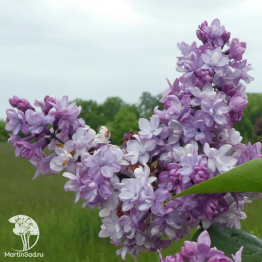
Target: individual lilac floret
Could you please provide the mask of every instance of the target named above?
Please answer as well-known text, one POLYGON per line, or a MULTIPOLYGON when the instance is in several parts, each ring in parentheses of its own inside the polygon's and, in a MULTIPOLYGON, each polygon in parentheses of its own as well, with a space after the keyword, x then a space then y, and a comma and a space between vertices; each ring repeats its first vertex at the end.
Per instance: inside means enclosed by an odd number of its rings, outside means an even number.
POLYGON ((26 124, 25 120, 25 116, 23 112, 21 111, 16 112, 14 109, 8 109, 7 111, 6 109, 7 119, 7 123, 5 129, 8 131, 12 131, 13 135, 17 135, 18 134, 20 130, 25 134, 27 134, 29 133, 27 124, 26 124))
POLYGON ((18 98, 17 96, 13 96, 13 98, 10 98, 9 101, 10 105, 15 108, 16 108, 21 111, 25 113, 28 109, 36 110, 32 107, 28 100, 21 98, 23 99, 18 98))
POLYGON ((51 111, 50 114, 56 117, 56 118, 59 122, 57 124, 61 129, 65 127, 67 127, 67 129, 70 125, 71 123, 73 125, 76 120, 77 116, 80 114, 81 110, 81 106, 77 107, 76 104, 76 102, 74 102, 68 105, 68 96, 65 96, 61 98, 63 99, 56 99, 55 103, 49 101, 50 104, 56 108, 56 111, 51 111))
POLYGON ((159 127, 159 118, 157 115, 153 115, 150 119, 150 123, 147 119, 141 118, 139 120, 139 127, 141 131, 139 131, 139 135, 140 135, 145 138, 151 138, 154 136, 159 136, 163 129, 163 127, 159 127))
POLYGON ((33 178, 34 179, 35 179, 41 174, 43 174, 60 173, 53 170, 51 170, 50 165, 51 160, 57 155, 53 154, 46 156, 42 150, 42 148, 38 148, 37 150, 36 148, 36 154, 29 160, 32 164, 32 165, 36 167, 37 169, 33 178))
POLYGON ((211 84, 207 84, 201 88, 203 89, 201 90, 197 87, 191 87, 190 90, 194 97, 191 101, 191 105, 194 106, 199 106, 201 104, 201 100, 205 98, 208 98, 213 99, 215 97, 216 93, 214 90, 213 86, 211 84))
POLYGON ((138 135, 134 135, 134 138, 135 136, 136 140, 131 140, 127 141, 127 145, 126 150, 127 150, 127 154, 125 154, 125 159, 131 162, 131 165, 135 165, 138 161, 141 164, 145 164, 149 161, 150 157, 149 153, 147 153, 155 149, 156 144, 156 140, 152 139, 145 140, 141 140, 138 135))
POLYGON ((212 80, 214 76, 214 71, 211 69, 205 69, 201 68, 197 70, 196 69, 195 74, 197 78, 195 82, 195 85, 199 87, 203 87, 206 84, 210 83, 212 80))
POLYGON ((245 51, 246 47, 246 43, 244 42, 239 42, 239 40, 235 38, 231 41, 231 42, 228 58, 231 59, 236 59, 234 60, 238 61, 242 60, 242 56, 245 51))
POLYGON ((184 72, 186 77, 190 77, 193 73, 203 65, 203 61, 200 56, 199 53, 195 52, 191 52, 188 56, 182 57, 178 57, 177 68, 176 68, 178 72, 184 72))
POLYGON ((96 135, 95 131, 89 127, 84 127, 86 128, 78 128, 72 137, 72 140, 68 140, 65 144, 65 148, 70 152, 74 150, 80 155, 87 152, 92 146, 96 146, 94 144, 94 140, 96 135))
POLYGON ((73 173, 65 172, 63 175, 63 177, 69 178, 69 180, 64 186, 65 191, 71 191, 75 193, 76 195, 75 203, 79 201, 80 198, 81 188, 83 185, 83 181, 82 183, 79 171, 79 168, 77 168, 76 171, 76 175, 72 174, 73 173))
POLYGON ((184 136, 190 139, 194 139, 197 141, 201 141, 202 145, 203 144, 206 142, 211 142, 213 137, 213 133, 210 131, 213 131, 213 129, 207 126, 205 122, 204 123, 205 117, 205 113, 204 115, 203 111, 197 111, 194 116, 193 118, 192 116, 185 122, 184 127, 184 136))
POLYGON ((231 145, 225 145, 221 146, 218 150, 214 148, 210 148, 209 144, 207 143, 206 143, 203 148, 205 153, 208 157, 208 167, 210 171, 214 173, 218 169, 219 173, 223 173, 229 170, 235 166, 238 160, 236 158, 229 156, 229 153, 232 147, 231 145))
POLYGON ((253 69, 251 64, 247 64, 247 60, 239 61, 234 61, 233 59, 233 62, 230 62, 229 65, 233 68, 239 71, 239 76, 238 78, 234 80, 235 84, 238 84, 241 79, 242 79, 248 84, 255 79, 247 73, 253 69))
POLYGON ((225 99, 219 99, 219 98, 211 100, 210 98, 205 98, 201 100, 201 108, 206 114, 205 118, 205 122, 208 127, 211 127, 214 123, 215 122, 220 125, 230 125, 230 118, 228 112, 229 112, 229 108, 226 104, 224 100, 225 99))
POLYGON ((103 146, 92 155, 87 156, 84 160, 83 159, 85 165, 90 168, 88 172, 89 176, 93 177, 101 173, 104 177, 109 178, 113 176, 116 173, 120 171, 120 167, 118 163, 117 164, 117 159, 116 155, 112 152, 108 146, 103 146))
POLYGON ((160 258, 161 262, 182 262, 186 261, 193 262, 241 262, 242 260, 242 253, 243 247, 240 248, 235 255, 232 255, 233 259, 233 260, 228 257, 221 251, 215 248, 210 248, 211 244, 211 240, 209 235, 207 231, 203 231, 199 236, 197 240, 197 242, 186 241, 185 240, 184 245, 181 249, 181 252, 178 253, 173 256, 169 256, 164 259, 163 259, 161 254, 160 253, 160 258))
POLYGON ((202 68, 207 69, 214 69, 215 71, 219 71, 219 69, 227 64, 228 62, 229 61, 227 56, 223 54, 221 48, 219 47, 211 51, 210 49, 206 50, 206 52, 201 55, 201 57, 205 64, 202 67, 202 68))
POLYGON ((27 110, 25 114, 25 118, 29 126, 29 131, 33 134, 38 134, 42 133, 46 125, 51 123, 54 122, 55 118, 55 117, 50 115, 46 115, 43 113, 38 113, 30 109, 28 110, 27 110))
POLYGON ((144 169, 141 167, 135 169, 134 174, 135 178, 125 179, 124 178, 121 182, 122 189, 121 187, 121 192, 119 195, 120 200, 124 201, 123 202, 122 210, 127 211, 133 208, 135 204, 138 204, 138 208, 140 211, 144 211, 148 209, 153 205, 154 201, 154 196, 153 189, 151 185, 151 183, 155 181, 157 177, 150 177, 150 171, 148 166, 145 166, 144 169), (149 191, 148 193, 147 195, 147 191, 149 191))
POLYGON ((94 142, 98 144, 106 144, 110 143, 109 139, 110 139, 111 134, 109 130, 106 128, 108 127, 102 126, 100 129, 98 134, 97 134, 94 142))
POLYGON ((53 105, 51 105, 56 103, 54 102, 56 102, 54 98, 49 96, 44 96, 46 97, 41 97, 38 99, 36 99, 34 104, 36 107, 40 107, 42 111, 46 114, 48 114, 48 113, 53 107, 53 105))
POLYGON ((74 159, 74 155, 76 154, 68 152, 64 147, 64 145, 60 144, 58 144, 55 149, 57 156, 53 157, 50 163, 50 168, 56 172, 60 172, 61 171, 67 167, 69 163, 69 161, 74 159))

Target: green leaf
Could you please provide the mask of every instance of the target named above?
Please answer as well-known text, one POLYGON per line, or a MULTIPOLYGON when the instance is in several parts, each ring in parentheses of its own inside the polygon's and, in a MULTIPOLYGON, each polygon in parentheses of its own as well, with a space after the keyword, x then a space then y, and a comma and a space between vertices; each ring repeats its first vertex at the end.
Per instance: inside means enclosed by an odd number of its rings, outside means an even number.
POLYGON ((180 197, 192 194, 208 194, 215 193, 238 192, 245 192, 262 193, 262 159, 256 159, 236 167, 225 173, 219 175, 203 182, 197 185, 187 189, 168 200, 165 204, 174 199, 180 197))
MULTIPOLYGON (((244 231, 237 229, 233 229, 225 227, 221 229, 219 226, 212 225, 208 230, 211 240, 211 247, 215 247, 220 250, 224 252, 228 257, 232 258, 232 254, 235 254, 244 245, 242 256, 242 262, 262 262, 262 239, 258 238, 255 236, 244 231)), ((198 237, 203 230, 204 229, 199 229, 195 234, 191 240, 196 242, 198 237)))

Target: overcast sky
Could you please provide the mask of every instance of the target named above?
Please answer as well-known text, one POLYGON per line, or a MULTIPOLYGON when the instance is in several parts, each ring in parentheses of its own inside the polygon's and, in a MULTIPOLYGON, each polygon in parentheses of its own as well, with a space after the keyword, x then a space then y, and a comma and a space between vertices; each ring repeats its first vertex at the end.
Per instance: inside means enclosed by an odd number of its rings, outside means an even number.
POLYGON ((5 117, 5 109, 9 107, 8 98, 14 95, 28 99, 32 104, 35 98, 46 95, 60 97, 67 94, 71 100, 77 98, 92 99, 102 103, 108 96, 119 96, 127 102, 135 103, 143 91, 148 91, 155 95, 161 92, 167 87, 165 77, 173 81, 179 75, 176 71, 176 58, 180 53, 176 46, 177 42, 191 42, 196 40, 195 32, 197 27, 202 21, 206 20, 210 23, 214 18, 219 18, 233 37, 238 37, 242 41, 247 42, 247 50, 244 57, 253 65, 254 71, 250 74, 256 78, 247 88, 248 92, 262 92, 262 21, 262 0, 222 0, 218 1, 200 0, 72 0, 0 0, 0 119, 5 117))

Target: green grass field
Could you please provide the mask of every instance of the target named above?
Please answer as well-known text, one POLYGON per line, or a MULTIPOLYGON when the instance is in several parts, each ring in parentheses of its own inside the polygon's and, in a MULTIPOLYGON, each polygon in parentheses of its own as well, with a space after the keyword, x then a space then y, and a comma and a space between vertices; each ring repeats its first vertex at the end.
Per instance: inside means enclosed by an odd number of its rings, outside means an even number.
MULTIPOLYGON (((115 255, 116 247, 111 244, 108 239, 100 239, 98 236, 100 229, 101 220, 98 216, 98 210, 83 209, 80 203, 74 205, 74 197, 73 193, 68 193, 64 191, 63 186, 67 180, 59 175, 41 176, 37 179, 32 181, 35 170, 27 161, 21 158, 15 158, 13 149, 9 144, 0 143, 0 172, 1 176, 0 191, 1 198, 0 207, 0 261, 28 261, 33 262, 37 261, 56 262, 112 262, 123 261, 115 255), (8 222, 9 218, 21 214, 29 216, 36 221, 40 229, 40 237, 38 242, 31 252, 44 253, 44 258, 4 258, 4 252, 12 252, 12 248, 19 248, 22 244, 20 237, 13 234, 12 230, 14 225, 8 222)), ((262 237, 262 200, 254 200, 253 204, 247 204, 245 210, 247 214, 248 218, 242 222, 242 229, 252 233, 259 237, 262 237)), ((158 258, 157 254, 144 252, 137 261, 142 262, 157 262, 158 258)), ((173 254, 179 250, 184 240, 174 243, 171 247, 163 252, 164 255, 173 254)), ((127 261, 135 261, 132 257, 128 256, 127 261)))

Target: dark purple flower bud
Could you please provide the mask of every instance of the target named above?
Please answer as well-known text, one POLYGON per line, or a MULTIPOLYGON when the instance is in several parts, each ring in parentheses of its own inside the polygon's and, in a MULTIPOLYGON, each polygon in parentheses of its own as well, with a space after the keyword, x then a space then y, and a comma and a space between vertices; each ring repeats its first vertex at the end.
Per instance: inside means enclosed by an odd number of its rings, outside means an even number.
POLYGON ((160 261, 163 262, 183 262, 185 261, 180 253, 178 253, 173 256, 167 256, 164 260, 162 257, 160 261))
POLYGON ((203 44, 206 44, 208 40, 206 34, 206 33, 199 30, 198 31, 197 29, 196 34, 199 40, 203 42, 203 44))
POLYGON ((198 184, 210 178, 210 174, 207 168, 203 167, 195 167, 194 171, 190 176, 190 180, 191 178, 194 182, 194 184, 198 184))
POLYGON ((233 84, 229 84, 231 85, 223 85, 222 89, 222 93, 223 92, 229 96, 231 96, 231 97, 235 95, 237 91, 237 87, 233 84))
POLYGON ((246 43, 244 42, 239 42, 239 40, 235 38, 234 38, 231 43, 229 53, 229 59, 236 59, 234 60, 238 61, 242 60, 242 56, 245 51, 246 47, 246 43))
POLYGON ((231 33, 226 31, 222 34, 222 36, 221 37, 224 43, 224 45, 229 41, 231 33))
POLYGON ((230 112, 231 111, 236 112, 238 113, 243 111, 244 109, 248 104, 248 103, 245 97, 244 97, 240 95, 236 95, 232 97, 229 103, 230 112))
POLYGON ((185 247, 182 247, 181 251, 181 255, 185 258, 187 259, 191 257, 189 256, 193 256, 197 254, 197 243, 188 241, 185 241, 184 246, 185 247))
POLYGON ((214 76, 214 71, 211 69, 203 69, 201 68, 195 71, 196 78, 197 77, 195 85, 199 87, 203 87, 206 84, 211 82, 214 76))
POLYGON ((43 113, 48 114, 49 111, 54 107, 50 102, 54 104, 56 102, 54 98, 49 96, 45 96, 44 98, 37 99, 36 98, 35 103, 34 105, 41 108, 43 112, 43 113))
POLYGON ((10 105, 15 108, 16 108, 21 111, 24 112, 25 112, 29 109, 35 110, 26 99, 21 99, 16 96, 13 96, 13 98, 10 98, 9 101, 10 105))

